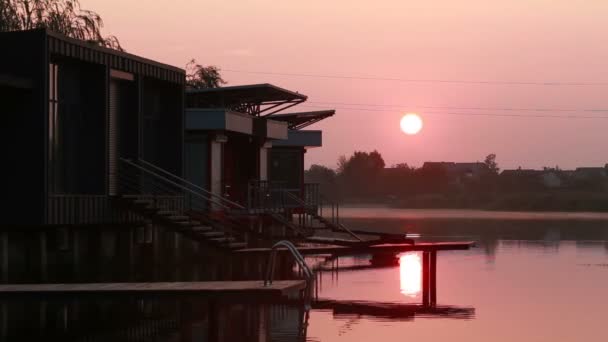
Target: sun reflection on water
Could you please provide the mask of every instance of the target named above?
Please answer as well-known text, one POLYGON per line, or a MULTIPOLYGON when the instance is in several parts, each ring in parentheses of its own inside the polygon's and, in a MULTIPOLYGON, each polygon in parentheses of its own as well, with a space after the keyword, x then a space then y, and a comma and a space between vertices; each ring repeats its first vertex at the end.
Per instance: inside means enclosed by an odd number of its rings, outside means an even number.
POLYGON ((421 293, 422 285, 422 270, 421 259, 419 253, 412 252, 403 254, 400 257, 400 285, 401 293, 407 296, 415 297, 421 293))

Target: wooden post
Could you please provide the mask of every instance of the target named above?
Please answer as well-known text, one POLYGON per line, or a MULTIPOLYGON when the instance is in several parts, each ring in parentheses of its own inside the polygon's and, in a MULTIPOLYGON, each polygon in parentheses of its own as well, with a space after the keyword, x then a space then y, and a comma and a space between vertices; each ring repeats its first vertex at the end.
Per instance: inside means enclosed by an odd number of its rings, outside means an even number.
POLYGON ((430 298, 429 293, 430 285, 429 278, 430 269, 429 265, 430 261, 430 252, 424 251, 423 253, 422 276, 422 287, 423 305, 428 307, 430 298))
POLYGON ((436 269, 437 251, 433 250, 433 251, 429 252, 430 256, 429 275, 430 280, 429 282, 430 290, 429 288, 430 296, 430 303, 433 307, 436 303, 436 297, 437 299, 436 290, 437 292, 436 286, 436 282, 437 278, 436 269))

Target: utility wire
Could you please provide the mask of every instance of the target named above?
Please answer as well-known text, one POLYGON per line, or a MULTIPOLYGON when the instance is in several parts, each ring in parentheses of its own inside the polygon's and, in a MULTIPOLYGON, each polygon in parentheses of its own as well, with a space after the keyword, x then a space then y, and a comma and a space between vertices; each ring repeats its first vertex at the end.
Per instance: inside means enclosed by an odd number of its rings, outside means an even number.
MULTIPOLYGON (((439 115, 475 116, 500 117, 536 118, 548 118, 571 119, 608 119, 608 116, 591 116, 569 115, 551 115, 541 114, 523 115, 519 114, 493 113, 482 113, 460 112, 424 112, 424 114, 439 115)), ((355 111, 377 112, 386 113, 395 113, 392 111, 381 109, 359 108, 339 107, 335 107, 335 109, 355 111)), ((309 105, 303 104, 305 105, 300 105, 301 107, 316 108, 322 108, 326 109, 326 106, 319 106, 309 105)))
POLYGON ((409 105, 374 104, 368 103, 354 103, 340 102, 318 101, 307 101, 306 104, 323 105, 340 105, 353 106, 376 107, 401 109, 408 108, 442 109, 453 110, 479 110, 502 111, 531 112, 570 112, 568 113, 577 112, 608 112, 608 109, 575 109, 553 108, 522 108, 500 107, 470 107, 448 106, 409 105))
POLYGON ((497 85, 518 85, 541 86, 608 86, 608 82, 573 82, 551 81, 538 82, 524 81, 494 81, 472 80, 459 80, 437 79, 410 79, 375 76, 359 76, 337 75, 302 73, 290 73, 259 71, 255 71, 232 69, 222 69, 222 71, 227 72, 250 74, 305 77, 316 78, 337 79, 360 80, 371 80, 388 81, 410 83, 434 83, 457 84, 474 84, 497 85))

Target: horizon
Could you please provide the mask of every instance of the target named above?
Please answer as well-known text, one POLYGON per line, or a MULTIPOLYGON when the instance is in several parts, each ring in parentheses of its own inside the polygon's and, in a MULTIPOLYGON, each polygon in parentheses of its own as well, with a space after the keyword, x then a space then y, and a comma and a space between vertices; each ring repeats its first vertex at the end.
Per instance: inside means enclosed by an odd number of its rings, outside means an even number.
POLYGON ((140 2, 111 0, 81 0, 82 7, 98 12, 105 21, 104 34, 117 35, 126 51, 182 67, 192 58, 205 65, 218 65, 229 85, 270 83, 308 95, 308 102, 296 107, 294 111, 336 108, 336 115, 311 127, 324 131, 324 148, 308 150, 305 165, 318 164, 335 168, 339 156, 352 154, 355 150, 366 151, 379 150, 388 165, 405 162, 415 167, 426 161, 475 161, 495 152, 502 169, 527 168, 538 169, 548 165, 559 165, 562 169, 606 164, 602 142, 606 119, 575 118, 589 116, 604 116, 608 69, 604 68, 608 47, 601 43, 603 19, 608 12, 608 2, 577 4, 565 0, 553 1, 549 7, 544 0, 488 2, 471 0, 452 5, 437 0, 421 3, 412 1, 348 2, 343 1, 278 4, 268 1, 252 1, 236 7, 218 1, 196 2, 177 0, 169 7, 159 2, 148 2, 143 9, 140 2), (404 135, 399 128, 399 119, 407 112, 417 112, 424 119, 424 129, 415 136, 404 135), (418 80, 437 80, 441 82, 420 82, 380 80, 375 78, 418 80), (543 84, 549 82, 602 84, 543 84), (535 82, 541 84, 516 84, 512 82, 535 82), (469 108, 448 111, 445 107, 469 108), (531 117, 495 116, 513 114, 531 117), (533 109, 519 111, 510 108, 533 109))

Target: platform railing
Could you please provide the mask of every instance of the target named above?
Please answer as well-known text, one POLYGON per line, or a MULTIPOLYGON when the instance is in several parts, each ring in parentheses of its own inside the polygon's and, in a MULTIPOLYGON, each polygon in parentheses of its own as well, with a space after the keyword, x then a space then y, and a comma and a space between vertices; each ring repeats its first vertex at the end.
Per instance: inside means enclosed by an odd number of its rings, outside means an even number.
POLYGON ((230 236, 240 237, 242 233, 239 218, 230 213, 232 209, 245 209, 238 204, 216 195, 160 168, 144 161, 120 158, 119 171, 119 194, 123 196, 131 195, 139 198, 152 200, 155 209, 176 211, 180 214, 188 216, 196 220, 220 229, 230 236), (169 206, 162 200, 168 196, 181 198, 180 207, 169 206), (222 216, 214 215, 212 211, 213 206, 225 212, 222 216))
POLYGON ((279 247, 284 247, 288 249, 294 258, 296 262, 304 274, 308 286, 310 281, 312 281, 314 275, 306 263, 303 256, 297 249, 293 243, 287 240, 283 240, 276 243, 272 246, 270 255, 268 261, 266 271, 266 276, 264 280, 264 285, 268 286, 272 284, 274 276, 275 263, 277 251, 279 247))

